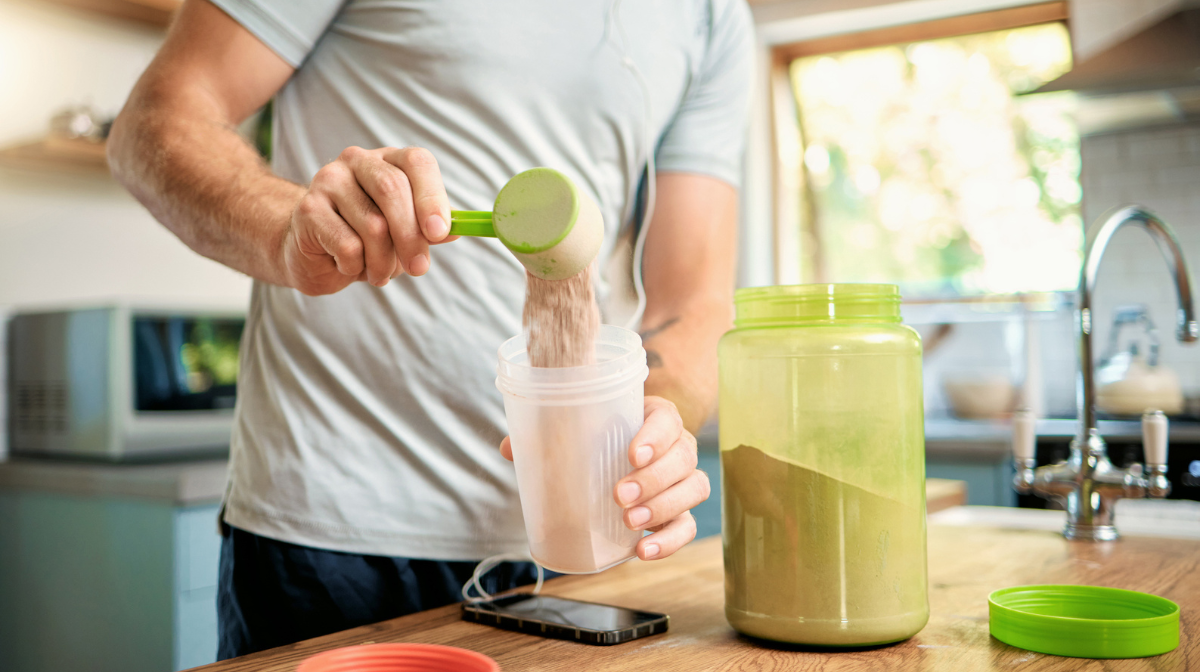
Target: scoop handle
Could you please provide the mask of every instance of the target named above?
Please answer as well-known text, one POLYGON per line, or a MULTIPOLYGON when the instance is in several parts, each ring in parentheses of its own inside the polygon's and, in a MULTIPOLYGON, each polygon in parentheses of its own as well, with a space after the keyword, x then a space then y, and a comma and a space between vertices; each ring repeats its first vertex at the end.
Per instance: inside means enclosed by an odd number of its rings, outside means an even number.
POLYGON ((454 235, 480 237, 497 237, 495 231, 492 220, 492 211, 478 211, 452 210, 449 235, 454 235))

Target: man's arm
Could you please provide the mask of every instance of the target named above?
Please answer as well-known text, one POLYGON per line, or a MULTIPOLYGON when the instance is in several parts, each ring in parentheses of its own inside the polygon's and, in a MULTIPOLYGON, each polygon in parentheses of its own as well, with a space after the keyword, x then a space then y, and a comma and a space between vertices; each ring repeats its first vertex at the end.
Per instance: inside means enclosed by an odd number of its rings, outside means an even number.
POLYGON ((265 250, 282 248, 283 234, 292 209, 305 189, 274 176, 252 147, 238 136, 235 126, 263 105, 292 76, 293 68, 209 2, 187 1, 157 57, 142 76, 114 124, 108 144, 109 161, 115 176, 152 214, 194 250, 253 277, 276 284, 286 284, 276 263, 265 250))
POLYGON ((717 341, 732 327, 736 253, 737 192, 731 185, 711 177, 692 174, 674 173, 660 175, 657 181, 657 205, 645 245, 643 266, 647 303, 641 330, 650 371, 645 394, 664 397, 675 404, 688 431, 697 432, 715 407, 717 392, 717 341))
POLYGON ((664 173, 657 178, 657 202, 645 245, 643 265, 647 302, 643 323, 643 340, 651 373, 646 383, 645 422, 629 446, 629 459, 635 470, 616 484, 613 497, 624 510, 625 524, 632 529, 653 531, 638 542, 638 556, 645 560, 666 557, 696 537, 696 523, 689 510, 707 499, 711 491, 708 476, 698 469, 697 443, 693 433, 703 424, 715 404, 717 392, 717 341, 731 327, 736 247, 736 189, 719 179, 694 174, 664 173))
POLYGON ((308 294, 332 293, 359 279, 381 286, 403 271, 418 276, 429 268, 428 243, 445 239, 450 209, 435 159, 425 149, 347 149, 338 160, 321 169, 307 188, 274 176, 252 147, 239 137, 234 128, 281 89, 294 69, 233 19, 205 0, 187 0, 156 58, 141 78, 114 124, 108 145, 112 172, 159 220, 195 251, 262 281, 296 288, 308 294))

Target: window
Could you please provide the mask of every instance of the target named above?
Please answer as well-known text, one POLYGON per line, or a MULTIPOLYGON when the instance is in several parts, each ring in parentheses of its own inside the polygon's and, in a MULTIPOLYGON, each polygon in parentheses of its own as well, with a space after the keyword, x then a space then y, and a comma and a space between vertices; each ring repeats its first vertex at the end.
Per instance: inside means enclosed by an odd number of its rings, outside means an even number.
POLYGON ((956 36, 805 55, 803 49, 784 50, 787 81, 794 101, 794 131, 777 134, 780 178, 783 189, 781 225, 798 229, 799 280, 823 282, 897 282, 909 297, 939 297, 1061 290, 1076 286, 1084 233, 1080 216, 1079 141, 1072 117, 1073 93, 1020 96, 1071 68, 1070 41, 1065 25, 1058 21, 956 36))

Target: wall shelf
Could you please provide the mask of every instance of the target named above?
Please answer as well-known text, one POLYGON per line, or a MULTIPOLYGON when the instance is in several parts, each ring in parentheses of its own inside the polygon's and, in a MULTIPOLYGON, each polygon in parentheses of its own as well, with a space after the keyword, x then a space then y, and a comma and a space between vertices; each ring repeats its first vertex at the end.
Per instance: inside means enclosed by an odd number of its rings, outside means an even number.
POLYGON ((108 168, 105 153, 105 143, 55 137, 51 136, 37 141, 8 147, 0 150, 0 164, 21 168, 102 172, 107 172, 108 168))
POLYGON ((141 23, 165 28, 170 22, 175 12, 182 4, 182 0, 48 0, 56 3, 134 21, 141 23))

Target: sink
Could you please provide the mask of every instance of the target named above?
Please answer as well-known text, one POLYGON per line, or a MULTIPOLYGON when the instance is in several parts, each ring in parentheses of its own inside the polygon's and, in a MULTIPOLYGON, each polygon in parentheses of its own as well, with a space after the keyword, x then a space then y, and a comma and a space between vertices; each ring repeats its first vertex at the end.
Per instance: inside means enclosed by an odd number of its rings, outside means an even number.
MULTIPOLYGON (((1123 499, 1117 501, 1115 519, 1117 528, 1122 535, 1200 539, 1200 502, 1183 500, 1123 499)), ((1065 511, 987 506, 958 506, 928 515, 929 524, 952 526, 976 526, 1023 530, 1061 532, 1066 522, 1065 511)))

